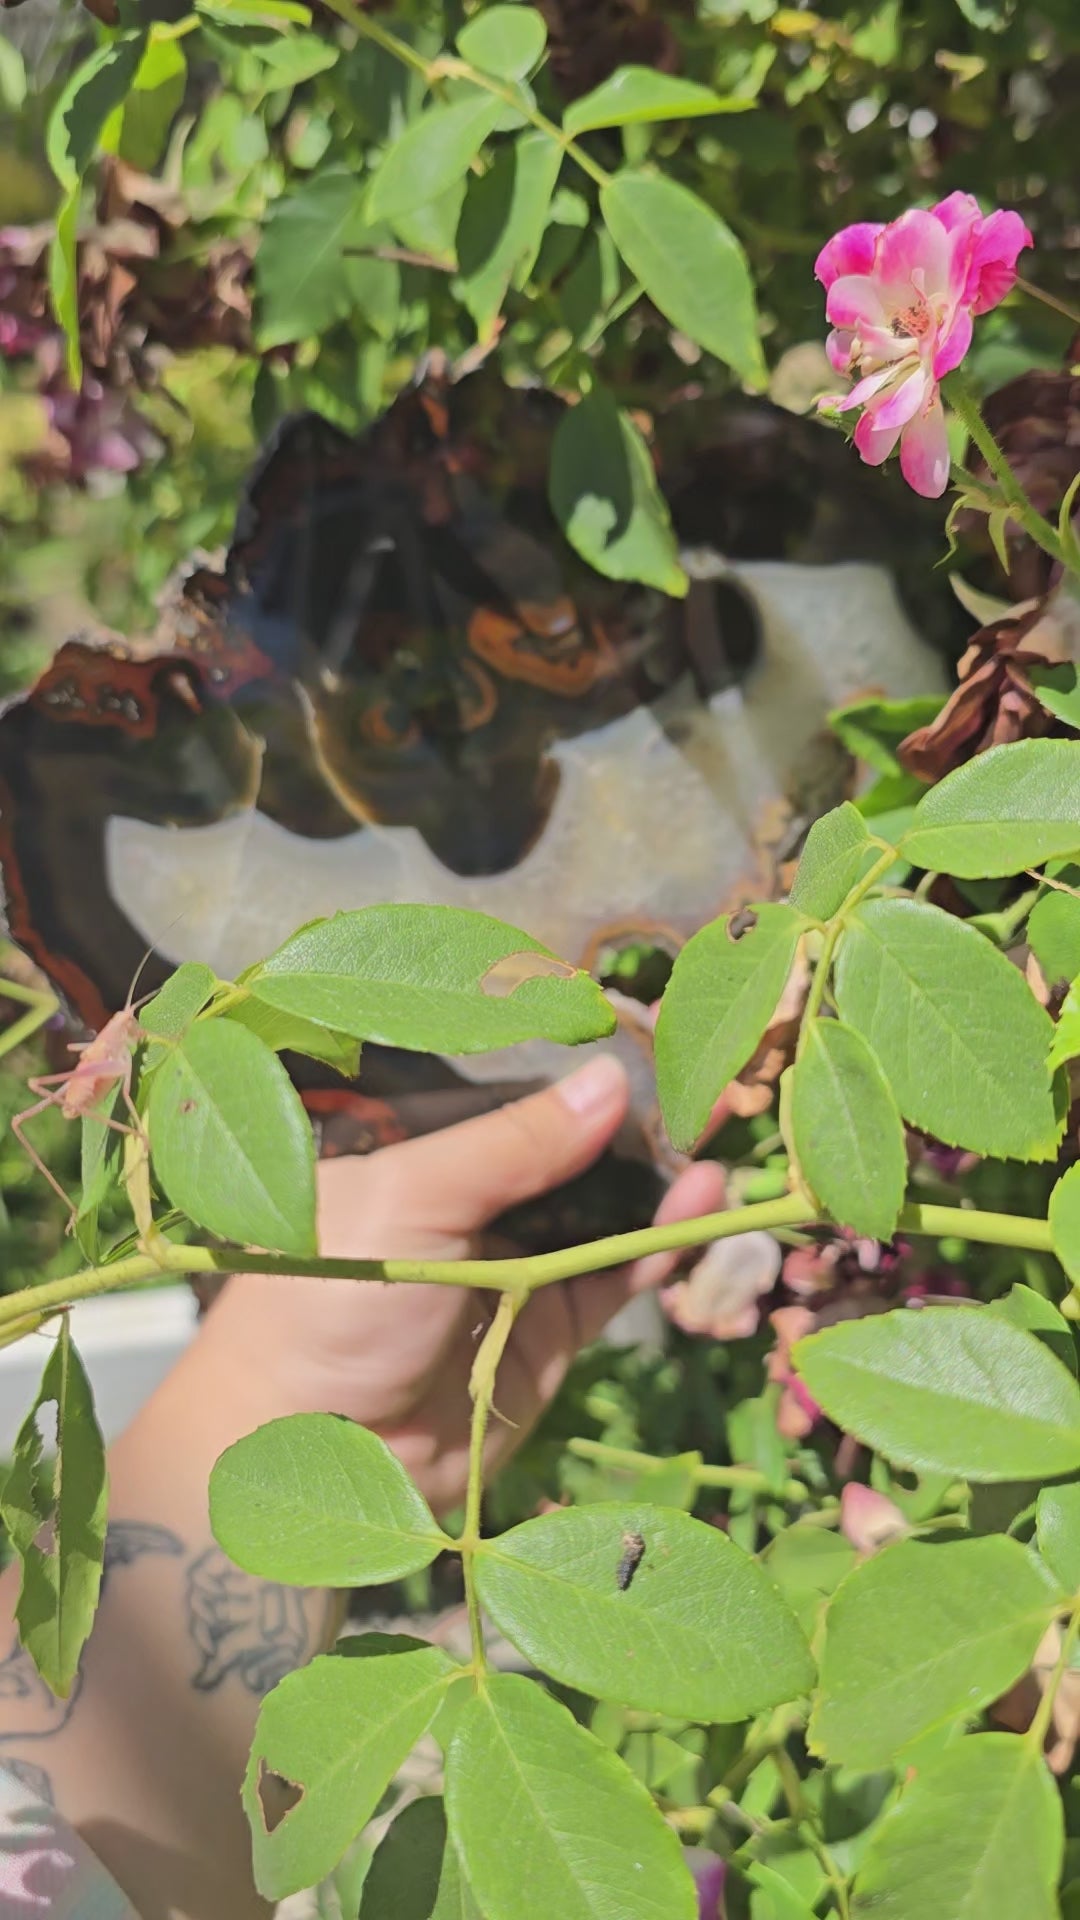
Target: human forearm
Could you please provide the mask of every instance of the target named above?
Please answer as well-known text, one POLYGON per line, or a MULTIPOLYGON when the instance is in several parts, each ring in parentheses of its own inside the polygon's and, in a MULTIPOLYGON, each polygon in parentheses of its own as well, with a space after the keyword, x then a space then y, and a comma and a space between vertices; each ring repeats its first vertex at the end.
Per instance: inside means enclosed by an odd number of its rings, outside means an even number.
POLYGON ((72 1698, 54 1701, 19 1648, 13 1621, 18 1576, 10 1569, 0 1583, 0 1765, 18 1771, 51 1797, 122 1886, 144 1920, 247 1920, 267 1913, 251 1887, 249 1839, 238 1790, 260 1697, 281 1675, 310 1656, 329 1635, 332 1598, 261 1582, 237 1571, 211 1539, 206 1491, 212 1464, 226 1445, 284 1409, 276 1386, 274 1405, 212 1322, 110 1453, 110 1527, 102 1602, 72 1698))

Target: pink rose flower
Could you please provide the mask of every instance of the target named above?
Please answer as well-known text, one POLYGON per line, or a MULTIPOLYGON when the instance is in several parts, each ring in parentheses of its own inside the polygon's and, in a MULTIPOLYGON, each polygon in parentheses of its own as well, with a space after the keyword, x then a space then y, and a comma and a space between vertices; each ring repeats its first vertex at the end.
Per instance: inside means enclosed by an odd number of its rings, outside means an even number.
POLYGON ((826 312, 833 329, 825 345, 831 365, 857 382, 847 394, 822 400, 821 405, 843 411, 862 408, 854 437, 857 450, 868 464, 881 464, 899 444, 901 471, 914 490, 927 497, 940 497, 949 481, 950 459, 939 382, 961 363, 971 343, 973 317, 996 307, 1015 283, 1017 257, 1033 239, 1018 213, 1000 210, 984 217, 972 195, 955 192, 929 211, 912 209, 890 224, 856 223, 834 236, 819 253, 814 272, 827 290, 826 312))

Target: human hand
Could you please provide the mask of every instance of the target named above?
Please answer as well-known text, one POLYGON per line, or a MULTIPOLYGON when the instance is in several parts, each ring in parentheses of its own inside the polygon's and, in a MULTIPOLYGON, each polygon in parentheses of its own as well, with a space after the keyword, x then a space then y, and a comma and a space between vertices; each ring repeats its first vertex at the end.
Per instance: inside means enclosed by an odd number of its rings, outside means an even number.
MULTIPOLYGON (((479 1338, 489 1323, 495 1295, 466 1288, 302 1279, 246 1275, 233 1278, 211 1315, 206 1335, 232 1345, 232 1364, 249 1376, 256 1369, 265 1417, 301 1410, 342 1412, 379 1432, 398 1453, 438 1512, 459 1504, 466 1484, 470 1407, 467 1381, 479 1338)), ((550 1089, 454 1127, 359 1158, 328 1159, 319 1167, 321 1251, 339 1257, 457 1259, 475 1253, 474 1237, 507 1207, 544 1194, 584 1171, 611 1141, 627 1111, 629 1092, 625 1074, 613 1057, 602 1054, 550 1089)), ((627 1267, 540 1288, 519 1317, 501 1365, 486 1455, 490 1470, 519 1444, 557 1390, 574 1356, 632 1295, 664 1281, 679 1256, 654 1255, 627 1267)), ((656 1216, 659 1224, 710 1212, 722 1204, 722 1176, 717 1166, 691 1166, 669 1190, 656 1216)))

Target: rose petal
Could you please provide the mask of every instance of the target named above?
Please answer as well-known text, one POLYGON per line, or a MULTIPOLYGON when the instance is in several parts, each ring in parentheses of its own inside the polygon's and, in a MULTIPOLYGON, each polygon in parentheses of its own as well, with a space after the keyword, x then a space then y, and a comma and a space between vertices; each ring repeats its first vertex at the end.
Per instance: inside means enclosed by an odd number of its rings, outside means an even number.
POLYGON ((949 480, 951 463, 944 414, 939 394, 935 388, 927 405, 902 431, 900 454, 901 471, 912 489, 927 498, 938 498, 944 492, 949 480))
POLYGON ((826 305, 826 317, 832 326, 860 331, 866 327, 887 328, 888 318, 879 285, 874 279, 860 275, 848 275, 834 281, 829 290, 826 305))
POLYGON ((878 243, 874 278, 886 305, 894 310, 913 305, 921 292, 928 296, 948 292, 956 243, 934 215, 921 209, 911 209, 885 228, 878 243))
POLYGON ((833 236, 820 251, 815 262, 814 275, 828 289, 840 276, 869 274, 873 268, 875 244, 878 236, 883 230, 882 223, 861 222, 850 225, 833 236))
POLYGON ((818 405, 828 405, 830 409, 842 412, 869 405, 883 388, 896 377, 892 366, 878 370, 862 379, 845 395, 825 397, 818 405))
POLYGON ((1032 235, 1019 214, 1008 210, 998 210, 985 219, 975 231, 964 296, 970 301, 974 314, 981 314, 998 305, 1015 284, 1019 252, 1034 244, 1032 235))
POLYGON ((826 355, 832 368, 839 373, 846 374, 850 371, 853 345, 856 336, 851 329, 839 329, 830 332, 826 339, 825 348, 826 355))
POLYGON ((876 430, 874 412, 868 408, 862 415, 855 429, 854 442, 856 449, 867 464, 880 465, 892 453, 900 436, 900 427, 889 428, 882 430, 876 430))
POLYGON ((959 307, 951 326, 940 340, 935 352, 932 365, 933 378, 939 380, 958 366, 966 355, 972 341, 973 325, 971 311, 966 307, 959 307))
MULTIPOLYGON (((904 427, 922 406, 927 396, 928 376, 922 367, 918 366, 891 391, 871 401, 869 409, 873 417, 874 432, 879 433, 904 427)), ((870 382, 862 382, 863 387, 870 382)))
POLYGON ((957 190, 931 208, 932 213, 950 233, 958 228, 971 229, 982 217, 978 202, 972 194, 957 190))

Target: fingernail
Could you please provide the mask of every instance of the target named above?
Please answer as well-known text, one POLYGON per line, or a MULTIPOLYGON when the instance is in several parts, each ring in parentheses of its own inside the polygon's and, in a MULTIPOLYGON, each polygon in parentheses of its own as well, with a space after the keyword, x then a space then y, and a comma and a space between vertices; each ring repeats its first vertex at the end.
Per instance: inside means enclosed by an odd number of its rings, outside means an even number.
POLYGON ((588 1116, 610 1107, 626 1087, 626 1074, 619 1061, 612 1054, 600 1054, 559 1083, 557 1090, 564 1103, 578 1116, 588 1116))

